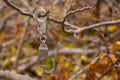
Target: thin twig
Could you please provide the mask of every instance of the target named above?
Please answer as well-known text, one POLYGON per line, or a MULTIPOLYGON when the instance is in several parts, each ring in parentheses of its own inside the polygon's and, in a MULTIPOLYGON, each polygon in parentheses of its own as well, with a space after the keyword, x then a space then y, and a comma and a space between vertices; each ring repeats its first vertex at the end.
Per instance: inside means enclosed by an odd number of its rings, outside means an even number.
POLYGON ((18 62, 19 57, 21 52, 23 43, 25 38, 25 35, 27 31, 30 20, 30 18, 28 18, 26 23, 24 27, 24 28, 20 42, 18 48, 16 55, 16 60, 14 64, 15 68, 17 68, 18 62))
POLYGON ((22 10, 11 2, 12 1, 6 0, 3 1, 7 4, 7 5, 11 7, 22 14, 22 15, 26 15, 27 16, 33 17, 33 16, 30 12, 26 12, 22 10))
POLYGON ((1 11, 5 8, 5 4, 4 4, 0 6, 0 11, 1 11))
MULTIPOLYGON (((72 80, 82 73, 87 70, 87 66, 84 67, 84 68, 80 70, 69 78, 69 80, 72 80)), ((91 64, 95 64, 98 60, 98 58, 96 58, 92 60, 91 63, 91 64)))
POLYGON ((0 58, 4 57, 6 54, 4 52, 5 49, 10 46, 16 43, 16 40, 14 39, 12 39, 8 41, 3 43, 3 44, 0 45, 1 47, 0 54, 0 58))
POLYGON ((69 11, 68 14, 67 12, 63 18, 63 22, 65 22, 68 17, 69 16, 78 12, 82 12, 89 9, 95 9, 92 7, 82 7, 84 8, 73 10, 74 11, 69 11))
POLYGON ((71 80, 72 80, 76 77, 82 73, 86 70, 86 66, 85 68, 80 70, 72 76, 68 79, 71 80))
POLYGON ((120 23, 120 19, 113 21, 109 21, 97 23, 89 26, 85 26, 76 30, 70 30, 69 32, 75 33, 79 33, 83 31, 87 30, 98 27, 103 27, 101 26, 107 27, 107 25, 112 25, 119 24, 120 23))
MULTIPOLYGON (((16 60, 14 64, 14 66, 17 70, 18 63, 18 60, 21 52, 22 50, 22 46, 25 39, 25 35, 27 31, 28 27, 28 26, 30 22, 31 17, 30 17, 26 19, 28 20, 27 21, 24 27, 24 28, 20 42, 16 56, 16 60)), ((32 14, 36 8, 36 4, 34 4, 34 6, 32 7, 35 7, 31 10, 32 14)))
POLYGON ((69 11, 69 12, 65 14, 62 20, 62 29, 64 32, 68 32, 65 28, 64 26, 65 24, 66 19, 71 15, 77 13, 78 12, 82 12, 89 9, 93 9, 93 7, 82 7, 84 8, 73 10, 74 11, 69 11))
MULTIPOLYGON (((97 49, 93 50, 89 49, 85 49, 75 48, 70 49, 68 48, 61 48, 57 50, 58 51, 54 50, 51 51, 51 49, 48 54, 48 57, 44 59, 47 59, 51 57, 52 57, 59 55, 64 55, 62 54, 67 55, 77 54, 86 55, 97 52, 97 49), (58 55, 56 55, 56 54, 57 54, 58 55)), ((28 58, 22 61, 24 62, 19 61, 21 62, 19 62, 20 64, 19 68, 18 66, 18 71, 22 72, 23 71, 27 69, 32 67, 36 62, 37 56, 33 56, 33 57, 28 58)), ((94 60, 94 62, 95 62, 95 61, 94 60)), ((80 70, 80 72, 81 72, 81 71, 80 70)))
POLYGON ((4 29, 5 27, 6 22, 13 16, 18 13, 15 11, 13 11, 11 12, 5 17, 4 18, 1 23, 0 30, 0 31, 4 29))
POLYGON ((25 0, 20 0, 24 5, 25 7, 30 8, 31 7, 27 1, 25 0))

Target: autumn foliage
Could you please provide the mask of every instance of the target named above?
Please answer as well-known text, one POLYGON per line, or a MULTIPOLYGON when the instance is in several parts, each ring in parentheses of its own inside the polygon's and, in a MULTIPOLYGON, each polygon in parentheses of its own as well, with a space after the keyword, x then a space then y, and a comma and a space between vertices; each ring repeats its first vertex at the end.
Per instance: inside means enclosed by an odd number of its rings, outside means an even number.
POLYGON ((0 80, 120 80, 120 30, 119 26, 120 26, 120 0, 1 0, 0 3, 0 80), (40 67, 37 63, 38 50, 41 43, 40 38, 42 36, 37 29, 38 22, 35 16, 35 12, 40 9, 46 10, 46 13, 39 14, 38 17, 41 18, 47 17, 46 25, 47 23, 46 38, 46 43, 49 49, 47 57, 42 60, 40 60, 40 64, 45 65, 40 67), (46 72, 52 69, 54 70, 48 73, 46 72))

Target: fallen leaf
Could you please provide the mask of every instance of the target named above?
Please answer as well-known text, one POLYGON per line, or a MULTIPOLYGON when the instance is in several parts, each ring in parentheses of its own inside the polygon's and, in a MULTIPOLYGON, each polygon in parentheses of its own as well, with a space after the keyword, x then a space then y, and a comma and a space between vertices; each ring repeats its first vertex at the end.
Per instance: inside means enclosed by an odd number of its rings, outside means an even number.
POLYGON ((36 67, 35 65, 33 69, 36 75, 41 77, 43 73, 43 69, 42 69, 38 66, 36 64, 36 67))
POLYGON ((114 25, 109 25, 107 29, 108 32, 112 32, 116 30, 118 28, 114 25))
POLYGON ((113 50, 120 50, 120 41, 117 41, 111 45, 110 48, 113 50))
MULTIPOLYGON (((101 75, 110 67, 111 61, 111 60, 115 61, 116 59, 114 55, 112 54, 111 54, 108 56, 104 56, 104 54, 105 53, 101 52, 98 57, 99 58, 97 62, 94 64, 89 64, 87 67, 86 76, 86 80, 94 80, 101 75)), ((104 76, 111 76, 114 78, 112 79, 110 80, 118 80, 118 76, 117 71, 115 67, 114 67, 104 76)), ((102 79, 104 80, 103 77, 102 79)))
POLYGON ((15 34, 15 38, 16 40, 20 40, 21 39, 22 29, 21 25, 19 24, 17 24, 15 34))
POLYGON ((107 55, 111 58, 112 62, 116 62, 117 60, 117 59, 113 53, 110 53, 107 55))

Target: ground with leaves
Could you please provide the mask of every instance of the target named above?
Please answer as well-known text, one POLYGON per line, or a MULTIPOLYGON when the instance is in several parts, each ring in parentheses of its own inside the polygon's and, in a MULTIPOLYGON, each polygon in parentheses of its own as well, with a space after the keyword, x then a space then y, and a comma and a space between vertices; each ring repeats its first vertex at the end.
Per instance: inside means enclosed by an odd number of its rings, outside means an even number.
POLYGON ((120 80, 120 27, 119 29, 120 23, 120 0, 1 0, 0 3, 0 80, 120 80), (53 69, 55 70, 53 73, 47 74, 43 68, 39 67, 36 63, 36 57, 37 59, 39 45, 41 44, 39 39, 40 35, 37 29, 37 22, 34 18, 33 15, 35 11, 43 7, 48 12, 47 15, 48 19, 47 24, 47 43, 49 50, 48 56, 45 60, 40 63, 44 64, 47 70, 53 69), (56 64, 52 65, 52 60, 53 56, 55 59, 55 63, 56 64))

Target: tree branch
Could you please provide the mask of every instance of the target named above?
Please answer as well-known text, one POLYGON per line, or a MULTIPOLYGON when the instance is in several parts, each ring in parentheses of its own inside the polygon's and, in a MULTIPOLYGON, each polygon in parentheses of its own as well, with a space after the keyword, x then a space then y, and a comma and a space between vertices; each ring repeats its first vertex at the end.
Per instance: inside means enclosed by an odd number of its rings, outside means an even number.
MULTIPOLYGON (((48 20, 51 21, 52 21, 59 24, 72 28, 76 29, 75 30, 71 29, 72 30, 67 30, 68 33, 78 33, 92 28, 101 27, 107 25, 112 25, 120 23, 120 19, 113 21, 108 21, 95 24, 89 26, 85 26, 81 28, 78 28, 78 26, 73 25, 69 23, 66 21, 63 23, 63 20, 59 20, 52 17, 48 17, 48 20)), ((32 17, 35 16, 31 13, 23 11, 15 5, 8 0, 4 0, 5 3, 9 6, 21 13, 23 15, 30 16, 28 17, 32 17)), ((68 14, 67 15, 67 16, 77 12, 82 11, 81 9, 76 9, 78 10, 72 11, 68 14)), ((83 10, 90 9, 86 7, 87 8, 83 8, 83 10)))
POLYGON ((79 33, 86 30, 98 27, 106 26, 107 28, 107 25, 114 25, 120 23, 120 19, 113 21, 108 21, 94 24, 89 26, 85 26, 76 30, 70 30, 69 32, 75 33, 79 33))
MULTIPOLYGON (((49 51, 48 56, 48 57, 44 59, 47 59, 51 57, 59 55, 64 55, 62 54, 67 55, 77 54, 86 55, 97 52, 99 50, 95 49, 91 50, 92 49, 88 49, 74 48, 71 49, 67 48, 60 48, 62 49, 54 50, 49 51)), ((23 62, 19 62, 20 64, 19 65, 21 66, 18 67, 18 71, 22 72, 23 71, 24 71, 29 68, 33 66, 36 62, 37 56, 32 56, 34 57, 31 57, 27 59, 26 58, 23 62)))
POLYGON ((63 18, 63 23, 68 17, 69 16, 78 12, 82 12, 89 9, 95 9, 92 7, 82 7, 84 8, 73 10, 74 11, 69 11, 68 14, 67 12, 63 18))
POLYGON ((5 80, 36 80, 32 78, 31 77, 19 74, 16 73, 11 71, 6 71, 0 70, 0 79, 5 80))
POLYGON ((18 7, 8 0, 4 0, 5 3, 12 8, 19 12, 23 15, 24 15, 28 16, 33 17, 33 14, 29 13, 31 12, 26 12, 22 10, 18 7))
POLYGON ((30 18, 28 18, 26 23, 24 27, 24 28, 20 42, 18 48, 16 55, 16 60, 14 65, 16 69, 17 67, 18 61, 20 54, 22 50, 22 46, 25 38, 25 35, 27 31, 30 20, 30 18))

